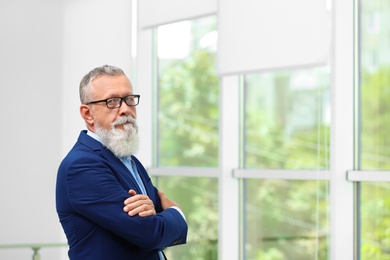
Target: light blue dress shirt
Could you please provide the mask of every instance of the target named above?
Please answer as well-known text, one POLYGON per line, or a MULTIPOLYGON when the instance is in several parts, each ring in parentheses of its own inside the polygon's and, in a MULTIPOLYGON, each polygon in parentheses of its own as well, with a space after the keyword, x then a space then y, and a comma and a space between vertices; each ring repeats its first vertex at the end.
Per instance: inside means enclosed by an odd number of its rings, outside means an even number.
POLYGON ((143 194, 147 195, 147 193, 143 183, 140 177, 135 164, 133 160, 130 158, 121 158, 121 160, 129 170, 137 182, 137 183, 143 194))

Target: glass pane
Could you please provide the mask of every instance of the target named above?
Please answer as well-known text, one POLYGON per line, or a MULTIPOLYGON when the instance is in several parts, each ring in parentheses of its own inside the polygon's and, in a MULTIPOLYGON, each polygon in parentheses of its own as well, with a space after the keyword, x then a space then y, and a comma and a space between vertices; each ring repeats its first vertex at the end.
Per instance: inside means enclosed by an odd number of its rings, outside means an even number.
POLYGON ((164 251, 168 259, 214 260, 218 258, 218 182, 216 178, 184 177, 157 177, 157 186, 166 193, 167 197, 177 202, 181 207, 186 217, 189 229, 187 239, 187 244, 173 247, 169 247, 164 251))
MULTIPOLYGON (((245 168, 283 169, 309 169, 316 170, 329 169, 330 121, 330 79, 328 67, 247 75, 245 79, 245 168)), ((255 180, 246 180, 244 187, 244 244, 246 259, 328 259, 328 245, 329 241, 328 182, 324 181, 255 180)))
POLYGON ((390 129, 390 72, 390 24, 388 17, 390 10, 390 1, 383 1, 363 0, 362 21, 362 50, 361 57, 362 61, 361 72, 361 114, 362 118, 361 141, 361 167, 365 169, 385 169, 390 170, 390 137, 389 133, 390 129))
POLYGON ((217 37, 215 16, 201 19, 176 23, 158 27, 157 39, 158 55, 158 118, 159 122, 158 155, 158 165, 163 166, 181 166, 218 167, 218 129, 219 105, 218 101, 219 95, 219 81, 216 75, 216 45, 217 37))
POLYGON ((370 260, 374 259, 381 260, 390 260, 390 183, 363 183, 361 190, 361 196, 363 199, 360 210, 361 214, 361 221, 362 225, 361 232, 361 260, 370 260))
POLYGON ((329 73, 327 68, 318 68, 305 70, 247 75, 245 79, 246 124, 245 159, 246 168, 291 169, 329 169, 330 118, 329 79, 329 73))
POLYGON ((297 181, 275 180, 247 180, 245 186, 246 196, 244 227, 246 231, 244 244, 245 246, 245 259, 250 260, 289 260, 293 259, 306 260, 318 259, 323 260, 331 258, 328 251, 329 235, 329 200, 328 196, 329 192, 328 181, 297 181))
MULTIPOLYGON (((361 0, 361 8, 361 68, 361 98, 361 131, 360 142, 361 146, 359 155, 360 161, 360 168, 364 170, 390 170, 390 87, 390 24, 388 18, 390 10, 390 2, 383 0, 361 0)), ((361 198, 360 205, 361 230, 360 239, 361 243, 360 250, 360 259, 365 260, 377 259, 382 260, 390 260, 390 231, 389 227, 390 219, 390 183, 373 183, 365 182, 360 185, 361 198)))

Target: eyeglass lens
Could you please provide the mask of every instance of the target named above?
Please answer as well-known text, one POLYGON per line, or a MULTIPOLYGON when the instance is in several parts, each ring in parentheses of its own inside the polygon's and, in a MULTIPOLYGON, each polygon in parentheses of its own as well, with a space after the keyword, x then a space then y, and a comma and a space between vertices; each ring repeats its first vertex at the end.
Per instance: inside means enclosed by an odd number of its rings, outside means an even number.
POLYGON ((106 101, 108 109, 109 108, 117 108, 121 106, 122 105, 122 101, 126 101, 124 102, 129 106, 135 106, 138 104, 139 100, 138 96, 126 96, 128 97, 120 98, 113 98, 109 99, 106 101))

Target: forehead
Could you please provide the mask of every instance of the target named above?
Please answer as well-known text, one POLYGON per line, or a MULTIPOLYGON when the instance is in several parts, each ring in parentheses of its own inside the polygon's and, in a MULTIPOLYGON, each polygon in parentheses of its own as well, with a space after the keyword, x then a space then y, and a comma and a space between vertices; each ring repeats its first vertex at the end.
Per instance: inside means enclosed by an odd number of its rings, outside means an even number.
POLYGON ((92 81, 92 86, 96 94, 104 95, 128 93, 132 93, 132 86, 130 81, 125 75, 121 75, 113 76, 101 75, 103 76, 99 76, 92 81))

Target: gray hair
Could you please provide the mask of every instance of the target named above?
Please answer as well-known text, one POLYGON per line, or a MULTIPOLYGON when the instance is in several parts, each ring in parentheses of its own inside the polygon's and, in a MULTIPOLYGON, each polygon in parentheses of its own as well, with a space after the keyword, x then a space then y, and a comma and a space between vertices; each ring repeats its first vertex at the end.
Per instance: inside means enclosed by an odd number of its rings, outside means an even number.
POLYGON ((92 101, 89 99, 93 98, 92 87, 92 86, 91 82, 96 78, 100 76, 112 76, 125 75, 125 74, 122 69, 119 68, 114 66, 107 65, 103 65, 92 70, 86 75, 83 78, 80 83, 79 90, 79 92, 81 104, 85 104, 90 101, 92 101))

